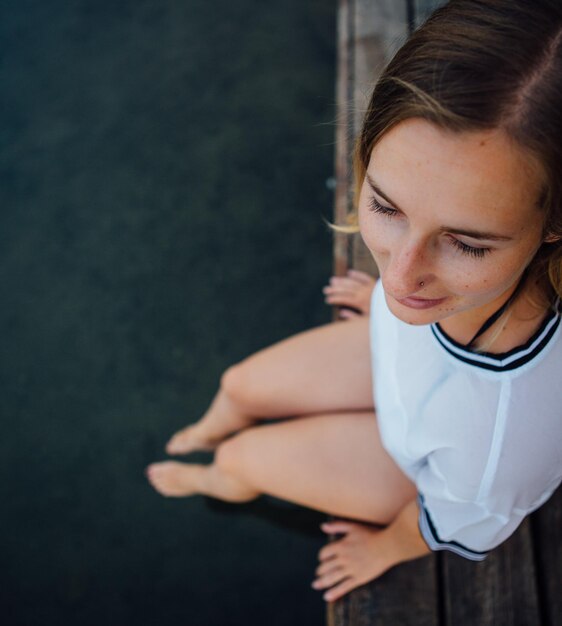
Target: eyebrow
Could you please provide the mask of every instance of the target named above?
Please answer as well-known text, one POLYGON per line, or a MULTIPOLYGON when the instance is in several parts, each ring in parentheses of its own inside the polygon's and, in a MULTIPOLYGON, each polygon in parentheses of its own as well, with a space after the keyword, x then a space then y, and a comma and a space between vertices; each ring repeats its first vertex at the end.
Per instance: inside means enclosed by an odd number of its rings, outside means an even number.
MULTIPOLYGON (((495 233, 479 231, 442 226, 440 229, 441 231, 464 236, 474 239, 480 240, 499 241, 509 241, 513 239, 512 237, 501 235, 495 233)), ((374 192, 388 202, 394 208, 402 212, 402 209, 387 195, 376 184, 369 174, 366 174, 366 178, 369 185, 374 192)))

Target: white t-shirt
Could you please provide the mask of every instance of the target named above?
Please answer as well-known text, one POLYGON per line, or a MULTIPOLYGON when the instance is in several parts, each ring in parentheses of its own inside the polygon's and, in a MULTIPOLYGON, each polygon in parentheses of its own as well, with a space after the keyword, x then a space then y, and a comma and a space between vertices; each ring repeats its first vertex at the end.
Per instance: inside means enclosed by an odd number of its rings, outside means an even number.
POLYGON ((371 343, 375 405, 383 446, 417 486, 420 511, 419 528, 431 550, 447 549, 473 560, 483 560, 488 552, 510 536, 526 516, 549 498, 562 480, 562 339, 560 305, 549 313, 538 331, 525 345, 500 355, 472 352, 448 337, 438 325, 412 326, 397 319, 388 308, 380 281, 373 293, 371 308, 371 343))

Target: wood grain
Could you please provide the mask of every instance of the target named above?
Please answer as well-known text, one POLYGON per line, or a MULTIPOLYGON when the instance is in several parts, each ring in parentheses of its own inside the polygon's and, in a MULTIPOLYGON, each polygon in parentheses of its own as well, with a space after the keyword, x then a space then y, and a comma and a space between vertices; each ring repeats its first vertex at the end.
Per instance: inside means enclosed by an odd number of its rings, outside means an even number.
POLYGON ((528 626, 540 624, 539 598, 536 582, 533 548, 529 522, 527 518, 515 534, 497 548, 490 552, 487 558, 481 562, 473 562, 449 552, 443 554, 443 581, 441 592, 445 609, 444 624, 448 626, 475 624, 482 626, 528 626))

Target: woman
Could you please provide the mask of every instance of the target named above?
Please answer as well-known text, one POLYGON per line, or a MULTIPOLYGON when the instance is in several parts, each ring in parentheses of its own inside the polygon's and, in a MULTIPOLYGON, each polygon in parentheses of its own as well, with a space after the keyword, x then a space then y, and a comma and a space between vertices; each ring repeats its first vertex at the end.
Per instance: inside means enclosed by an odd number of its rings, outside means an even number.
POLYGON ((558 377, 562 348, 558 297, 562 292, 562 7, 555 0, 452 0, 419 29, 395 56, 374 89, 356 151, 357 225, 382 274, 373 294, 370 319, 358 317, 299 334, 254 355, 227 370, 209 410, 199 422, 177 433, 166 446, 169 454, 185 454, 197 449, 216 449, 214 462, 208 466, 170 462, 152 464, 147 471, 150 482, 165 496, 185 496, 198 493, 236 502, 248 501, 265 492, 343 518, 322 525, 324 531, 344 536, 322 548, 314 588, 325 590, 324 599, 334 600, 397 564, 443 548, 477 561, 512 534, 523 519, 551 495, 562 480, 561 394, 558 377), (271 424, 268 418, 291 418, 271 424))

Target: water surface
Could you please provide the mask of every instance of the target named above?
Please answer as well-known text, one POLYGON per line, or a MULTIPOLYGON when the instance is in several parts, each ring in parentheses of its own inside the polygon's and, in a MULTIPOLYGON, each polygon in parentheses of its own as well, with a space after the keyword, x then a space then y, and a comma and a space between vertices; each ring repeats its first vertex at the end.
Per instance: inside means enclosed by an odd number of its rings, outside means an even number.
POLYGON ((200 415, 213 395, 219 375, 227 366, 260 347, 329 319, 320 291, 331 269, 331 239, 320 217, 331 215, 332 198, 324 182, 332 173, 333 155, 335 3, 316 0, 282 2, 177 0, 76 0, 17 0, 0 8, 1 93, 0 108, 0 324, 3 332, 0 365, 2 539, 0 572, 3 625, 149 625, 322 624, 324 604, 310 586, 322 538, 316 530, 318 515, 265 500, 242 508, 202 499, 164 500, 148 486, 142 471, 148 462, 165 457, 162 446, 172 432, 200 415))

